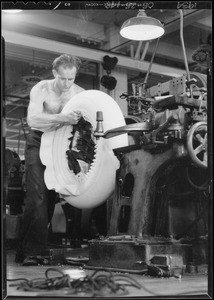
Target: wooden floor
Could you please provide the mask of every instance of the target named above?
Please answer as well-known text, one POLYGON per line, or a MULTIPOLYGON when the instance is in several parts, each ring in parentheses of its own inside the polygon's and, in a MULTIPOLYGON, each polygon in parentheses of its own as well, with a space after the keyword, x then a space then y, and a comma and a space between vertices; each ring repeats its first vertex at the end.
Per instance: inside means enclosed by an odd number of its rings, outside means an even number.
MULTIPOLYGON (((168 278, 160 278, 152 277, 140 274, 128 274, 134 279, 143 287, 140 289, 133 287, 127 287, 127 294, 122 297, 135 298, 145 298, 150 297, 157 298, 161 297, 168 298, 176 298, 180 296, 184 297, 186 299, 187 297, 194 298, 211 298, 208 292, 208 277, 206 274, 186 273, 180 278, 176 278, 172 277, 168 278)), ((16 295, 16 299, 26 299, 30 298, 43 299, 60 299, 65 297, 70 298, 89 298, 92 296, 86 294, 78 295, 70 294, 66 291, 62 289, 54 291, 47 291, 42 290, 37 292, 18 290, 17 287, 11 286, 12 281, 5 281, 5 294, 3 297, 7 299, 13 299, 16 295)), ((45 271, 51 266, 23 266, 14 262, 15 252, 12 248, 11 250, 6 250, 5 260, 6 264, 6 278, 8 279, 27 278, 25 279, 44 278, 45 280, 45 271)), ((92 274, 94 270, 85 269, 84 266, 57 265, 53 267, 58 270, 74 274, 75 270, 79 274, 88 275, 92 274)), ((73 249, 73 253, 72 257, 76 257, 86 255, 87 249, 73 249)), ((104 297, 114 298, 117 294, 108 294, 104 297)))

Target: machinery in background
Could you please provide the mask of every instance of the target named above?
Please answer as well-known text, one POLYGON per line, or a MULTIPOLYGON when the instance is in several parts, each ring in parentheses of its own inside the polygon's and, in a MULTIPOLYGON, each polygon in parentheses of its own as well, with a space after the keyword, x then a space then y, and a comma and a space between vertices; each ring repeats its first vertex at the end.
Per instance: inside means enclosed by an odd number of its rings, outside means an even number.
MULTIPOLYGON (((137 120, 133 118, 133 123, 139 122, 143 122, 141 129, 142 135, 138 137, 137 143, 142 145, 153 144, 153 148, 162 145, 166 146, 173 142, 186 139, 187 151, 196 166, 207 169, 207 82, 206 75, 198 73, 191 73, 191 82, 188 82, 186 75, 173 79, 165 83, 159 84, 143 92, 140 84, 133 84, 134 94, 130 96, 123 94, 120 98, 126 98, 128 105, 132 110, 132 115, 137 116, 137 120)), ((135 131, 136 126, 136 133, 138 125, 132 125, 128 131, 135 131)), ((128 116, 127 121, 130 123, 132 119, 128 116)))
POLYGON ((6 175, 5 179, 6 185, 6 206, 9 210, 8 213, 12 215, 17 215, 22 213, 22 208, 24 204, 25 188, 24 175, 25 171, 25 167, 24 163, 16 152, 9 150, 11 149, 6 149, 5 152, 6 163, 5 161, 6 169, 6 175))
POLYGON ((4 202, 6 222, 6 239, 7 247, 14 245, 19 237, 19 230, 21 222, 24 204, 25 192, 25 168, 24 161, 21 160, 19 156, 16 152, 9 149, 5 149, 5 176, 4 180, 5 188, 5 197, 4 202))

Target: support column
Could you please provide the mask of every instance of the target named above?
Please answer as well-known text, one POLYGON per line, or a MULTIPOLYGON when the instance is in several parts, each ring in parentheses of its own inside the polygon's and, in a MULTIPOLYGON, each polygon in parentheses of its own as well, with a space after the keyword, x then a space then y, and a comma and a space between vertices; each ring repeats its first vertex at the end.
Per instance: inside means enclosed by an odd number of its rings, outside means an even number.
POLYGON ((117 67, 112 71, 111 76, 115 77, 116 81, 117 79, 117 84, 114 90, 110 91, 110 95, 117 103, 120 107, 124 116, 127 116, 128 112, 128 107, 127 102, 125 99, 121 99, 120 97, 122 93, 127 93, 128 89, 128 81, 127 70, 117 67))
MULTIPOLYGON (((100 86, 100 90, 107 93, 108 94, 117 102, 121 109, 124 116, 126 116, 128 111, 127 103, 125 99, 121 99, 120 96, 122 93, 126 93, 128 89, 127 70, 124 68, 118 67, 116 66, 114 70, 113 69, 110 75, 110 76, 114 76, 117 81, 117 84, 114 90, 110 91, 106 89, 101 85, 100 86)), ((105 30, 105 32, 108 42, 105 46, 104 48, 109 50, 121 44, 121 37, 119 33, 119 28, 115 24, 107 26, 105 30)), ((100 66, 100 80, 104 74, 105 76, 107 71, 103 70, 101 63, 100 66)), ((114 54, 109 54, 110 57, 117 57, 117 54, 113 55, 114 54)))

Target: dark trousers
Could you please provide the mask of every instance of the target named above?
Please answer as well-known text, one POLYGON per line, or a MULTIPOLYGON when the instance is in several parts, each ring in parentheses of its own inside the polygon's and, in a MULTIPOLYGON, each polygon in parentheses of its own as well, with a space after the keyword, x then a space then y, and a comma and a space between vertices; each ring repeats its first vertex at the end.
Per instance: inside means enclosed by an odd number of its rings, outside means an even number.
POLYGON ((33 130, 30 130, 26 143, 25 158, 26 180, 26 198, 24 211, 20 234, 20 243, 18 247, 17 253, 24 256, 35 255, 40 255, 42 250, 43 250, 47 247, 48 237, 48 224, 51 220, 54 211, 56 195, 55 191, 48 190, 44 181, 44 174, 45 166, 41 162, 39 154, 41 141, 42 132, 33 130))

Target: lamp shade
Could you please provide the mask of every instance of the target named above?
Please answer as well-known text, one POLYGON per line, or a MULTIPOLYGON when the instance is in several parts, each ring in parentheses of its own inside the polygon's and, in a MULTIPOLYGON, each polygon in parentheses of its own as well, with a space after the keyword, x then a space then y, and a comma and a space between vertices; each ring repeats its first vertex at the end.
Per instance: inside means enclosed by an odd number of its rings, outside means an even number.
POLYGON ((120 31, 120 35, 126 39, 142 41, 155 39, 163 35, 165 31, 164 30, 163 26, 160 21, 152 17, 148 17, 145 12, 144 10, 140 10, 137 16, 129 19, 123 23, 123 24, 120 31))
POLYGON ((20 12, 23 10, 19 9, 6 9, 1 11, 3 11, 3 12, 11 14, 15 14, 20 12))

